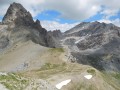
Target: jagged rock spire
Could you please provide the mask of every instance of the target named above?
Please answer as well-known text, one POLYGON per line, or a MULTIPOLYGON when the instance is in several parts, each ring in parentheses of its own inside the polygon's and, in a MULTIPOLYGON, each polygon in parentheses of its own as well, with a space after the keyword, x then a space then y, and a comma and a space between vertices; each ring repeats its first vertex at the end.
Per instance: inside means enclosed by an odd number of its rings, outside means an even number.
POLYGON ((2 21, 4 24, 8 24, 13 23, 16 25, 25 25, 30 26, 34 24, 34 23, 33 19, 31 15, 21 4, 17 3, 15 3, 15 2, 11 4, 8 9, 7 12, 4 17, 2 21))

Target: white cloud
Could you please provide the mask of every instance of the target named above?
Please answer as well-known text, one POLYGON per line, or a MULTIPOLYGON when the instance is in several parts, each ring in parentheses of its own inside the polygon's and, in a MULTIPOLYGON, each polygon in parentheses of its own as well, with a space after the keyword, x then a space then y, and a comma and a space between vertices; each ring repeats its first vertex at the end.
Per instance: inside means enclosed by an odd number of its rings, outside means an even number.
POLYGON ((61 17, 72 19, 77 20, 83 20, 92 16, 96 14, 97 14, 97 13, 101 8, 99 4, 99 1, 97 0, 11 0, 7 1, 3 0, 5 1, 2 0, 2 4, 1 2, 0 7, 4 7, 5 4, 5 10, 4 8, 3 13, 0 13, 0 15, 4 15, 2 14, 5 13, 6 9, 8 6, 6 8, 6 4, 7 5, 10 3, 14 2, 18 2, 20 3, 31 12, 33 16, 35 16, 39 13, 44 10, 55 10, 61 13, 61 17))
POLYGON ((79 23, 69 24, 67 23, 63 24, 57 23, 59 22, 59 17, 61 17, 67 19, 79 20, 80 21, 87 19, 95 15, 99 12, 105 16, 102 20, 98 20, 101 22, 110 23, 116 24, 114 25, 120 26, 120 19, 110 20, 108 19, 112 16, 115 16, 120 10, 120 1, 118 0, 0 0, 0 16, 3 16, 5 13, 10 4, 14 2, 21 3, 27 10, 31 12, 33 17, 34 17, 41 13, 42 11, 47 10, 55 10, 62 14, 54 21, 41 21, 42 26, 48 30, 52 30, 59 29, 63 32, 70 29, 71 28, 78 24, 79 23), (104 8, 101 8, 101 6, 104 6, 104 8), (56 22, 57 20, 58 22, 56 22))
POLYGON ((120 19, 116 19, 112 21, 113 25, 114 23, 115 25, 120 27, 120 19))
POLYGON ((38 7, 42 2, 43 4, 44 0, 1 0, 3 1, 0 0, 0 9, 1 13, 0 11, 0 16, 3 16, 6 12, 8 8, 10 5, 11 4, 14 2, 19 3, 20 3, 29 11, 30 11, 33 17, 39 14, 42 10, 43 9, 38 7))
POLYGON ((117 14, 120 10, 120 1, 118 0, 102 0, 101 3, 101 5, 104 5, 104 8, 102 12, 101 13, 105 15, 106 19, 108 19, 112 16, 118 15, 117 14))
POLYGON ((48 10, 47 9, 49 10, 50 9, 58 11, 61 13, 61 17, 69 19, 78 20, 84 20, 96 14, 97 14, 98 11, 100 11, 101 7, 100 8, 99 1, 97 0, 58 0, 60 1, 56 0, 45 0, 45 4, 44 2, 42 5, 47 8, 44 9, 48 10))
POLYGON ((113 22, 107 19, 103 19, 101 20, 97 20, 102 23, 103 22, 108 24, 113 22))
POLYGON ((69 23, 61 24, 55 21, 41 21, 41 23, 42 27, 47 29, 49 32, 51 30, 52 31, 57 29, 63 31, 61 32, 65 32, 65 31, 70 29, 79 23, 67 24, 69 23))
POLYGON ((68 19, 78 20, 82 21, 81 20, 89 19, 88 18, 93 16, 97 14, 99 12, 100 12, 105 15, 106 18, 107 16, 107 19, 112 16, 117 14, 120 9, 120 1, 118 0, 110 0, 112 1, 108 0, 0 0, 0 15, 4 15, 10 3, 15 2, 21 3, 27 10, 31 12, 34 17, 36 16, 44 10, 55 10, 61 13, 61 16, 60 17, 68 19), (104 7, 102 10, 101 6, 105 6, 104 7))
POLYGON ((0 16, 3 16, 6 12, 9 5, 10 4, 8 4, 0 6, 0 16))
POLYGON ((120 19, 111 20, 107 19, 101 19, 103 20, 99 20, 99 22, 109 23, 113 23, 115 25, 120 27, 120 19))
POLYGON ((105 15, 104 18, 108 19, 112 16, 113 16, 117 15, 118 11, 117 9, 106 9, 102 12, 100 13, 105 15))

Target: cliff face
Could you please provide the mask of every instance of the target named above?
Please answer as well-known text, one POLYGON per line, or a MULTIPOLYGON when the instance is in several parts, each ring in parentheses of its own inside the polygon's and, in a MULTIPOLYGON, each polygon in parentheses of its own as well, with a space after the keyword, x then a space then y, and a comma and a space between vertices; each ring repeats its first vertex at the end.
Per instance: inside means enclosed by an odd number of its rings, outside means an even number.
POLYGON ((39 20, 34 21, 31 14, 20 4, 18 3, 12 3, 9 7, 4 17, 3 18, 2 22, 0 26, 0 35, 1 33, 0 39, 1 37, 0 42, 0 48, 3 49, 12 45, 15 43, 20 42, 24 42, 30 40, 31 40, 35 43, 48 47, 56 47, 54 43, 56 42, 54 38, 49 34, 48 33, 46 29, 42 28, 42 27, 39 20))
POLYGON ((5 24, 11 24, 11 23, 16 25, 17 26, 23 25, 26 26, 33 26, 34 24, 34 23, 33 19, 31 15, 21 4, 17 3, 12 3, 14 4, 11 4, 6 13, 4 17, 3 16, 3 21, 1 21, 5 24))
POLYGON ((47 42, 49 47, 61 47, 61 45, 60 40, 61 40, 63 35, 60 30, 55 30, 53 31, 48 31, 47 36, 47 42))
POLYGON ((68 46, 70 50, 73 57, 77 59, 73 60, 73 61, 77 61, 79 63, 90 65, 100 70, 113 71, 120 71, 120 65, 119 67, 120 61, 120 56, 119 58, 120 50, 120 37, 119 32, 120 34, 120 28, 112 24, 101 23, 96 21, 97 22, 87 22, 81 23, 68 31, 64 32, 65 38, 63 43, 68 46))

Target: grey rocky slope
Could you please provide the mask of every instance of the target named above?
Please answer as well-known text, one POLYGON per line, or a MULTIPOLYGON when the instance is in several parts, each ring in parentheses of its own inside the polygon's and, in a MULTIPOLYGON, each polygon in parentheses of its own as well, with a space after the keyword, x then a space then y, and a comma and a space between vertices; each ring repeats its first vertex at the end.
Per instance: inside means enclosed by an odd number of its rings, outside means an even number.
POLYGON ((56 30, 52 31, 48 31, 47 36, 47 40, 49 48, 50 47, 61 47, 61 43, 60 45, 61 42, 60 41, 63 37, 63 33, 59 30, 56 30))
POLYGON ((48 47, 58 47, 54 44, 50 45, 52 41, 54 43, 58 42, 56 40, 55 42, 54 36, 53 38, 50 34, 49 36, 48 33, 46 29, 42 28, 42 27, 39 20, 34 21, 30 13, 30 12, 27 11, 21 4, 17 3, 12 3, 8 9, 4 17, 3 18, 2 23, 0 25, 0 49, 2 50, 7 48, 18 42, 24 42, 30 40, 31 40, 35 43, 48 47), (48 37, 48 36, 51 38, 50 40, 48 37))
POLYGON ((100 70, 113 71, 120 71, 120 65, 119 67, 120 61, 120 55, 119 57, 120 51, 120 28, 112 24, 101 23, 96 21, 96 22, 89 23, 91 22, 85 22, 81 23, 68 31, 67 30, 64 34, 65 38, 63 41, 64 45, 68 46, 71 52, 72 56, 72 57, 76 58, 75 61, 77 61, 79 63, 90 65, 100 70))
POLYGON ((60 31, 61 30, 56 30, 52 32, 53 31, 48 31, 42 27, 39 20, 33 21, 33 19, 31 15, 21 4, 17 3, 12 3, 8 9, 4 17, 3 18, 2 22, 0 24, 0 56, 1 60, 0 67, 1 65, 0 71, 17 71, 16 66, 17 68, 20 64, 20 68, 22 67, 21 71, 24 67, 24 63, 29 62, 33 62, 30 60, 37 58, 37 61, 39 56, 39 55, 45 51, 47 49, 49 49, 49 47, 56 48, 56 47, 60 47, 60 41, 62 34, 60 31), (7 66, 9 67, 6 67, 7 66))

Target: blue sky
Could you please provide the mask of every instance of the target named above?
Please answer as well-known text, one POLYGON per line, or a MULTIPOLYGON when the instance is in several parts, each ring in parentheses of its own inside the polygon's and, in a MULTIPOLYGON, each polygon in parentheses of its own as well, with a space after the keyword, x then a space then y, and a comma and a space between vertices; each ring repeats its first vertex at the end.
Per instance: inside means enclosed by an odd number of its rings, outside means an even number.
POLYGON ((0 16, 0 21, 2 21, 3 16, 0 16))
POLYGON ((44 11, 39 14, 35 17, 34 18, 34 19, 38 19, 42 21, 45 20, 46 22, 46 20, 50 21, 54 21, 58 22, 62 24, 66 23, 70 23, 71 25, 71 23, 80 22, 78 20, 74 20, 62 18, 59 16, 62 14, 54 10, 47 10, 45 11, 44 11))
MULTIPOLYGON (((42 12, 35 17, 34 18, 34 19, 38 19, 42 21, 45 20, 52 21, 56 21, 63 24, 65 23, 69 23, 72 24, 70 23, 81 22, 88 22, 100 20, 105 16, 103 14, 97 13, 97 14, 93 16, 88 18, 89 19, 81 20, 77 20, 62 18, 60 17, 61 15, 62 14, 57 11, 53 10, 46 10, 42 12)), ((110 17, 110 20, 114 20, 114 19, 118 18, 118 15, 110 17)))
POLYGON ((60 29, 61 27, 65 30, 70 28, 79 23, 85 21, 83 22, 100 21, 98 22, 112 23, 118 26, 120 26, 120 1, 118 0, 82 0, 0 0, 0 20, 1 20, 10 4, 14 2, 21 3, 32 15, 34 20, 39 19, 41 22, 42 26, 50 30, 54 28, 55 29, 60 29))
MULTIPOLYGON (((82 22, 86 22, 97 21, 101 20, 105 18, 105 15, 100 13, 99 11, 96 15, 95 15, 88 18, 89 19, 82 20, 78 20, 68 19, 62 18, 60 17, 61 13, 58 12, 53 10, 48 10, 44 11, 39 14, 35 17, 34 18, 34 19, 38 19, 42 21, 44 20, 47 21, 45 20, 52 21, 56 21, 63 24, 65 23, 69 23, 72 24, 70 23, 82 22)), ((119 11, 116 15, 109 17, 109 21, 110 20, 120 19, 120 13, 119 11)))

